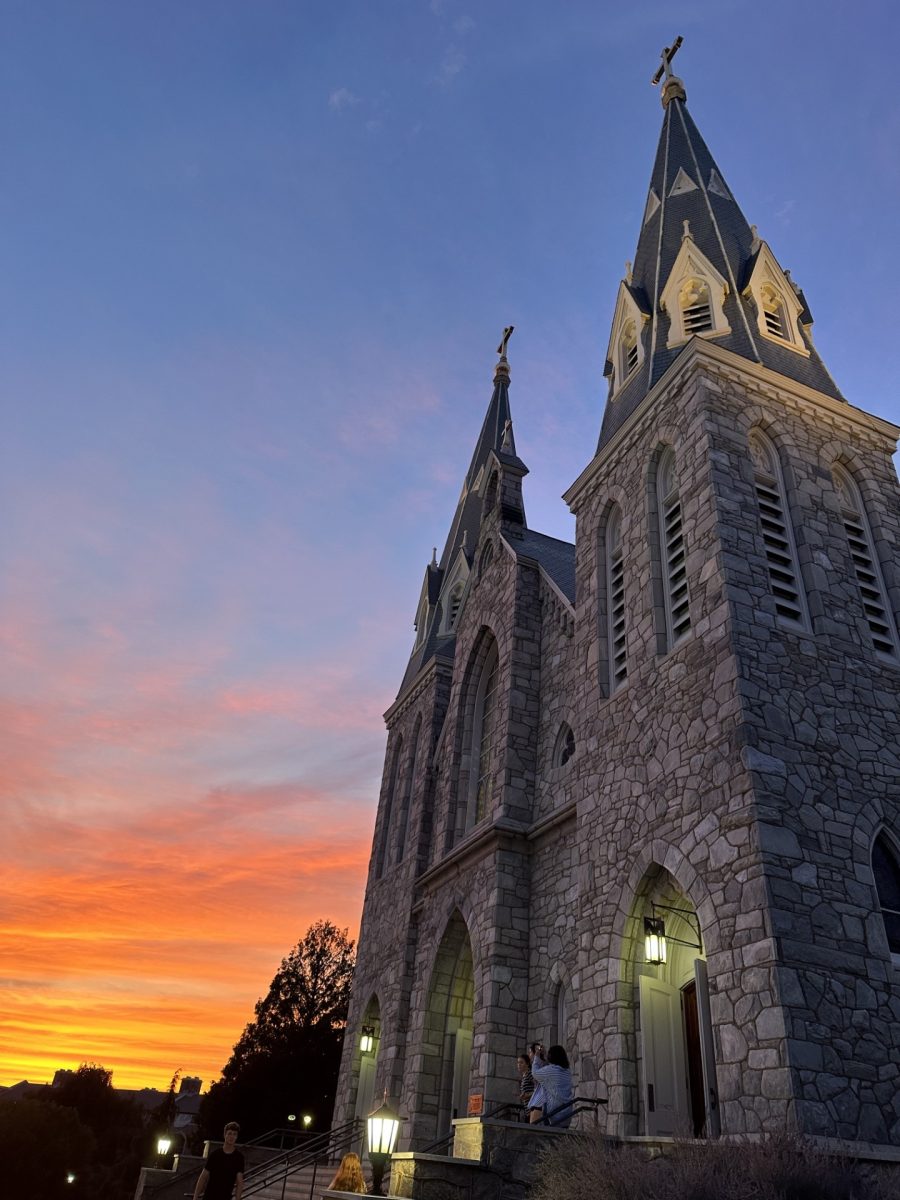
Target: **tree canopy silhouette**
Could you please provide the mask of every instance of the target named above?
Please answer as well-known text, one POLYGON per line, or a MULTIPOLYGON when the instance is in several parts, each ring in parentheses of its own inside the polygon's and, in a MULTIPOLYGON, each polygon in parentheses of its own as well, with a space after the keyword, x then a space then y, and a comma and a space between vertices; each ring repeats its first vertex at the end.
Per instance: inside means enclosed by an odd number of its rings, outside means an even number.
POLYGON ((312 1130, 326 1128, 331 1119, 355 958, 353 941, 330 921, 316 921, 282 962, 265 996, 256 1003, 254 1019, 246 1026, 222 1072, 222 1078, 212 1086, 202 1105, 201 1118, 207 1137, 219 1139, 225 1122, 234 1118, 242 1124, 242 1142, 276 1127, 285 1128, 289 1114, 312 1116, 312 1130))

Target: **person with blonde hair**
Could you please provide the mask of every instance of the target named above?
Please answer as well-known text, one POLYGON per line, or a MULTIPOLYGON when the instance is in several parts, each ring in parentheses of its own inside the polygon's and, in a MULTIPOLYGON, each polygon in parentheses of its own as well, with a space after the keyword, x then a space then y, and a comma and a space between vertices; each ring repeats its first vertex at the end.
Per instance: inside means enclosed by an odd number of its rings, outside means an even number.
POLYGON ((348 1152, 343 1157, 336 1173, 327 1190, 331 1191, 360 1194, 367 1194, 367 1190, 360 1160, 357 1154, 353 1152, 348 1152))

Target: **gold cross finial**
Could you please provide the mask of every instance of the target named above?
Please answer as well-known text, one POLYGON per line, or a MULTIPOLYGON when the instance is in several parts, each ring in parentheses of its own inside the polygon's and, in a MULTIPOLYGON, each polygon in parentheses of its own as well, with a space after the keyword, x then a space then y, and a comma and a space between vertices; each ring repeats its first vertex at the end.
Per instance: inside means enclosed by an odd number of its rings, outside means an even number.
POLYGON ((672 77, 671 62, 683 42, 683 38, 680 34, 676 38, 671 47, 665 47, 661 53, 662 64, 651 79, 651 84, 657 86, 665 75, 667 79, 672 77))

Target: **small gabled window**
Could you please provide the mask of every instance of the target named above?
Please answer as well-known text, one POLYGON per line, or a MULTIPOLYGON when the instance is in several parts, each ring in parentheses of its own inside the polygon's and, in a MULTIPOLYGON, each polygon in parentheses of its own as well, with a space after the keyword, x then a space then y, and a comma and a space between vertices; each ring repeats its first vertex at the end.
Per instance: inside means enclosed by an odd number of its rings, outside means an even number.
POLYGON ((564 767, 575 754, 576 742, 574 734, 570 726, 564 723, 561 727, 557 736, 553 758, 553 767, 564 767))
POLYGON ((682 509, 673 451, 668 447, 660 457, 656 477, 656 494, 659 525, 660 551, 666 626, 666 646, 670 649, 690 632, 689 596, 687 583, 686 556, 683 533, 682 509))
POLYGON ((713 321, 709 287, 702 279, 688 279, 683 286, 679 296, 684 332, 687 337, 713 330, 713 321))
POLYGON ((841 514, 864 613, 876 652, 894 660, 897 656, 897 642, 895 629, 884 583, 875 551, 870 529, 858 488, 848 473, 837 465, 832 472, 841 507, 841 514))
POLYGON ((786 506, 784 485, 776 450, 760 431, 752 431, 749 440, 750 450, 754 471, 754 482, 760 523, 767 563, 769 582, 778 618, 788 624, 806 626, 806 608, 801 586, 794 538, 786 506))
POLYGON ((768 283, 761 288, 761 298, 765 328, 769 335, 783 340, 790 341, 789 326, 783 301, 776 289, 768 283))
POLYGON ((621 532, 621 512, 616 506, 610 513, 606 528, 606 588, 608 629, 609 681, 611 693, 623 683, 627 676, 626 637, 626 613, 624 579, 624 565, 621 532))
POLYGON ((891 955, 900 956, 900 858, 895 846, 883 832, 875 841, 872 853, 872 866, 877 894, 891 955))
POLYGON ((448 610, 447 627, 448 631, 455 631, 462 603, 464 588, 464 584, 460 582, 455 585, 450 594, 448 605, 448 610))
POLYGON ((639 361, 637 326, 634 320, 628 320, 623 328, 620 341, 620 380, 624 381, 637 366, 639 361))

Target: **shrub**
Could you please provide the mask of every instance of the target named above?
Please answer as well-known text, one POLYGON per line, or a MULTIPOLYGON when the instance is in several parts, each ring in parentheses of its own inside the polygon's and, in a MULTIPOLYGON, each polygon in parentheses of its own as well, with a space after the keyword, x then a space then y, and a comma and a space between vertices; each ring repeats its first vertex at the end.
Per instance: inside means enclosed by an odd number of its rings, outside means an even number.
POLYGON ((676 1142, 662 1154, 643 1147, 619 1146, 595 1135, 574 1135, 549 1149, 541 1161, 530 1200, 900 1200, 900 1169, 882 1169, 880 1175, 852 1161, 825 1154, 798 1137, 772 1136, 760 1141, 724 1142, 676 1142))

